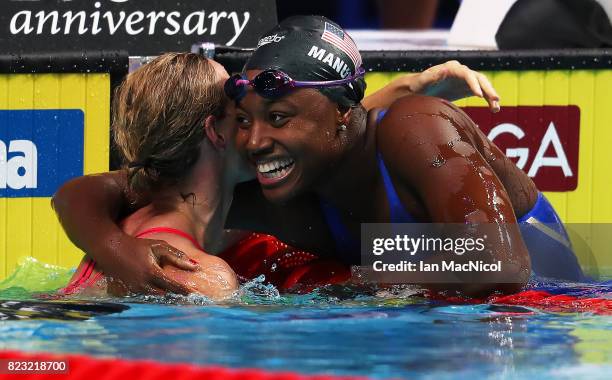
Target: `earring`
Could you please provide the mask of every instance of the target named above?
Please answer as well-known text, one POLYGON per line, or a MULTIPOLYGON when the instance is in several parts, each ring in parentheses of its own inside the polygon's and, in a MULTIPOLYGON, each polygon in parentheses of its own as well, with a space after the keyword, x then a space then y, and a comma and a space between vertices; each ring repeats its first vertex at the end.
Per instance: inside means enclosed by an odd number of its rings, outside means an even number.
POLYGON ((347 130, 347 126, 344 124, 340 124, 342 125, 338 126, 338 131, 345 131, 347 130))

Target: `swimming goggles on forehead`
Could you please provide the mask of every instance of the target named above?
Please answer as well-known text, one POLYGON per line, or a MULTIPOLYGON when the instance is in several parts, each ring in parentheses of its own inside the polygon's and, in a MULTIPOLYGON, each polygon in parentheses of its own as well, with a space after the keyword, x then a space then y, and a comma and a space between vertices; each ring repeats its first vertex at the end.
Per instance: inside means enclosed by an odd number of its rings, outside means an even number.
POLYGON ((326 81, 298 81, 294 80, 287 74, 280 70, 274 69, 269 69, 260 73, 252 80, 245 79, 243 75, 237 74, 230 77, 226 82, 224 87, 226 95, 231 99, 238 101, 243 98, 246 93, 247 86, 251 86, 258 95, 270 99, 275 99, 283 96, 293 89, 298 88, 322 88, 336 86, 346 84, 359 77, 362 77, 365 73, 364 67, 359 67, 354 74, 343 79, 326 81))

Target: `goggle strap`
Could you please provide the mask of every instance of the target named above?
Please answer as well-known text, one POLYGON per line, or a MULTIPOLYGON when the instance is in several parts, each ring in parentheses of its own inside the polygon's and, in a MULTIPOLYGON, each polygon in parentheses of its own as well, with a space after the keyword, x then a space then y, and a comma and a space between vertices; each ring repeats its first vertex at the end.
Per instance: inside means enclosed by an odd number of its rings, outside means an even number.
POLYGON ((346 78, 337 80, 325 81, 299 81, 293 80, 294 87, 313 87, 326 86, 324 87, 331 86, 340 85, 348 83, 366 73, 363 67, 359 67, 356 73, 346 78))
POLYGON ((343 79, 327 81, 297 81, 292 79, 285 73, 279 70, 269 70, 273 72, 275 71, 281 74, 286 81, 283 86, 270 89, 272 91, 268 96, 264 95, 264 89, 259 89, 254 83, 258 76, 266 72, 267 70, 261 73, 252 81, 247 79, 239 74, 232 76, 233 82, 233 88, 232 94, 227 93, 230 97, 234 97, 238 98, 244 96, 245 86, 253 86, 256 92, 265 97, 274 96, 274 91, 281 92, 285 86, 292 88, 300 87, 305 88, 322 88, 346 84, 359 77, 365 75, 365 70, 363 67, 359 67, 353 75, 343 79))

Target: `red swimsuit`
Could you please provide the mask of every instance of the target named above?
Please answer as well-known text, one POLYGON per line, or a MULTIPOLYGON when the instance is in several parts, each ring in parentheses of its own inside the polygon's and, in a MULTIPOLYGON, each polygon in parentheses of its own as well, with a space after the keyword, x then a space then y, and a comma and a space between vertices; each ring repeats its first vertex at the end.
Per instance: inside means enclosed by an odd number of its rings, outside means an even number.
POLYGON ((294 289, 301 292, 307 292, 318 286, 344 282, 348 280, 351 276, 350 266, 343 264, 337 260, 319 258, 315 255, 292 247, 269 235, 254 233, 231 247, 218 256, 225 260, 240 277, 247 279, 251 279, 263 274, 267 283, 271 283, 283 291, 294 289))
MULTIPOLYGON (((315 287, 323 285, 343 282, 351 278, 350 267, 335 260, 321 259, 314 255, 307 252, 298 250, 269 235, 253 233, 218 256, 225 260, 236 273, 240 277, 245 280, 251 279, 263 274, 267 282, 284 291, 294 288, 300 292, 308 291, 315 287)), ((86 257, 80 264, 68 285, 59 291, 62 295, 69 295, 93 285, 103 277, 103 273, 97 269, 95 261, 86 257)), ((177 229, 166 227, 154 227, 141 232, 134 236, 138 238, 148 235, 161 232, 177 235, 190 240, 195 247, 204 251, 193 236, 177 229)))

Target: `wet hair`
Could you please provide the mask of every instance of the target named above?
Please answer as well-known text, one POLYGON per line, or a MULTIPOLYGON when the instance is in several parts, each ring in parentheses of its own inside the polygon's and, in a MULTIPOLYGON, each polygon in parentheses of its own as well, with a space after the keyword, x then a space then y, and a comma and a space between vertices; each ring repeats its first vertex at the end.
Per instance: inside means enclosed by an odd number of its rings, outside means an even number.
MULTIPOLYGON (((332 80, 342 79, 355 73, 362 64, 362 58, 352 38, 336 23, 322 16, 294 16, 284 20, 260 38, 257 48, 246 63, 244 70, 259 69, 278 69, 288 74, 295 80, 311 81, 332 80)), ((364 78, 357 78, 348 84, 318 89, 323 94, 344 109, 358 105, 362 99, 366 88, 366 84, 364 78)))
POLYGON ((162 55, 130 74, 117 89, 113 101, 113 119, 112 126, 114 139, 123 157, 124 166, 128 171, 128 181, 130 189, 137 193, 159 190, 172 185, 187 176, 199 157, 200 146, 205 137, 204 122, 209 115, 222 116, 225 106, 226 98, 214 67, 209 60, 199 55, 190 53, 168 53, 162 55))

